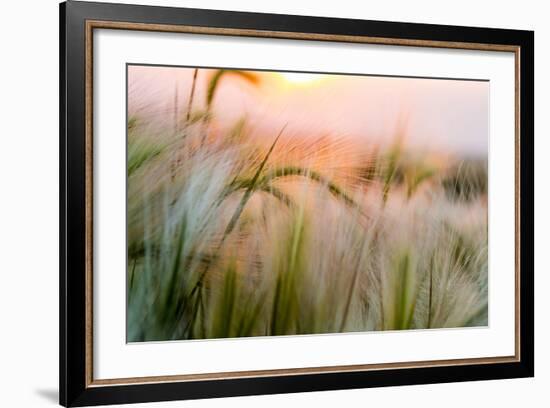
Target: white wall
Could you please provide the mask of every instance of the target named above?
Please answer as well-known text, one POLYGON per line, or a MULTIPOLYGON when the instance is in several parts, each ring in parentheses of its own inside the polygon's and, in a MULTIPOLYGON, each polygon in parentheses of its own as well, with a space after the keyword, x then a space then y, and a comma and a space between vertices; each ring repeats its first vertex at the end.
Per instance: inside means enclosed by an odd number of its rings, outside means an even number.
MULTIPOLYGON (((0 32, 0 186, 0 352, 0 405, 8 407, 31 407, 54 406, 57 399, 58 331, 58 212, 58 105, 58 9, 56 0, 2 1, 0 32)), ((550 147, 550 123, 546 118, 549 103, 550 33, 545 2, 532 0, 516 1, 503 0, 450 2, 419 0, 368 1, 342 0, 329 2, 285 0, 260 1, 246 0, 224 0, 151 1, 141 3, 221 9, 463 25, 529 29, 536 31, 536 69, 540 74, 536 79, 536 204, 537 208, 536 257, 536 378, 532 379, 374 389, 167 403, 145 405, 149 407, 230 407, 329 406, 440 407, 495 406, 500 408, 517 406, 534 407, 548 406, 548 386, 550 382, 550 332, 548 321, 550 276, 545 229, 550 227, 547 210, 550 206, 547 178, 550 168, 547 151, 550 147)))

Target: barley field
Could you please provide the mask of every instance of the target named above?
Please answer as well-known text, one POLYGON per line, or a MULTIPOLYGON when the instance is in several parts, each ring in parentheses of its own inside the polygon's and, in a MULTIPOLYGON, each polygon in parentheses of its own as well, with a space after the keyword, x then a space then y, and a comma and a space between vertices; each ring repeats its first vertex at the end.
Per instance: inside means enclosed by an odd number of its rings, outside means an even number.
MULTIPOLYGON (((220 69, 171 68, 128 66, 127 175, 127 337, 130 342, 463 327, 488 325, 487 149, 485 144, 474 154, 460 150, 454 137, 444 146, 437 145, 435 135, 424 144, 411 141, 413 113, 399 111, 392 121, 382 117, 377 137, 352 131, 353 124, 362 119, 358 109, 370 110, 338 90, 345 79, 354 87, 378 86, 378 95, 391 85, 398 96, 404 80, 389 78, 306 76, 298 80, 282 73, 220 69), (324 114, 317 120, 303 119, 308 111, 323 106, 330 112, 339 111, 334 127, 324 126, 324 114), (317 102, 295 102, 302 95, 315 92, 317 102)), ((421 91, 435 80, 424 79, 413 83, 421 91)), ((448 121, 449 130, 463 125, 448 121)), ((473 118, 462 118, 472 128, 473 118)), ((364 113, 371 123, 377 116, 364 113)))

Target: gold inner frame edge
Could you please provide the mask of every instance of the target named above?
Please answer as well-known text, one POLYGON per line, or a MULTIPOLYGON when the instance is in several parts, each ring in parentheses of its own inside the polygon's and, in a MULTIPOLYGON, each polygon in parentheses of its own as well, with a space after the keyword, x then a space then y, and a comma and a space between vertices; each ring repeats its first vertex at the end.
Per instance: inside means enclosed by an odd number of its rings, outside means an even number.
POLYGON ((288 376, 304 374, 312 374, 434 367, 479 364, 511 363, 520 361, 520 196, 520 55, 521 47, 514 45, 474 43, 430 40, 401 39, 380 37, 321 34, 294 32, 173 25, 94 20, 86 20, 85 31, 85 156, 85 214, 86 220, 85 231, 85 306, 86 310, 85 323, 85 384, 86 388, 105 386, 215 380, 275 376, 288 376), (93 372, 93 33, 93 29, 113 29, 137 31, 181 33, 211 35, 320 41, 439 48, 505 52, 513 52, 515 57, 515 243, 515 351, 514 356, 489 357, 403 362, 296 368, 175 375, 105 379, 93 379, 93 372))

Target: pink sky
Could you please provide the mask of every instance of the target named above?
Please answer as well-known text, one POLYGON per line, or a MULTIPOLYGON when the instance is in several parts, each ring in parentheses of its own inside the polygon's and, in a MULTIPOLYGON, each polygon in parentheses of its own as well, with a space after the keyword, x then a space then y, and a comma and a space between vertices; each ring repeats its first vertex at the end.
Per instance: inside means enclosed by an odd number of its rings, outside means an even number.
MULTIPOLYGON (((396 130, 397 123, 406 124, 406 143, 413 148, 441 151, 458 155, 488 156, 488 135, 489 83, 478 81, 446 80, 337 75, 320 75, 320 79, 298 83, 287 79, 279 73, 255 71, 260 80, 258 85, 254 86, 237 77, 226 77, 221 81, 214 100, 213 109, 216 120, 223 126, 229 126, 244 115, 255 129, 277 129, 285 124, 297 134, 318 134, 352 138, 369 143, 390 143, 396 130)), ((178 106, 183 112, 187 107, 194 69, 165 67, 128 66, 129 112, 139 109, 159 117, 174 111, 175 91, 178 88, 178 106)), ((214 71, 203 69, 199 71, 193 109, 204 108, 207 83, 214 71)))

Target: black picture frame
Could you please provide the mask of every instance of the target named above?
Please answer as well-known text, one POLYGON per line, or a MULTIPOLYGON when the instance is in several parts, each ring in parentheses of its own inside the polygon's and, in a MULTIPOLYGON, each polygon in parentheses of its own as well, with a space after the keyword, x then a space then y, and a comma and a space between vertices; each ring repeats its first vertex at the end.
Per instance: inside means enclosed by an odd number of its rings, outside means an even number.
POLYGON ((527 377, 534 375, 534 32, 530 31, 374 21, 160 7, 69 1, 60 4, 60 222, 60 367, 60 403, 65 406, 79 406, 128 403, 330 390, 527 377), (86 157, 88 153, 85 136, 87 126, 86 105, 86 21, 101 21, 202 27, 340 36, 351 36, 433 42, 455 42, 465 44, 482 44, 517 47, 520 67, 518 80, 519 94, 517 126, 521 137, 521 147, 517 149, 516 166, 520 169, 515 198, 522 201, 518 216, 517 245, 522 248, 515 265, 519 270, 517 307, 519 311, 517 333, 519 358, 515 361, 482 364, 470 363, 383 369, 287 375, 269 375, 253 377, 127 384, 105 384, 94 386, 87 371, 89 328, 87 309, 91 300, 86 277, 87 237, 86 233, 87 217, 86 157))

